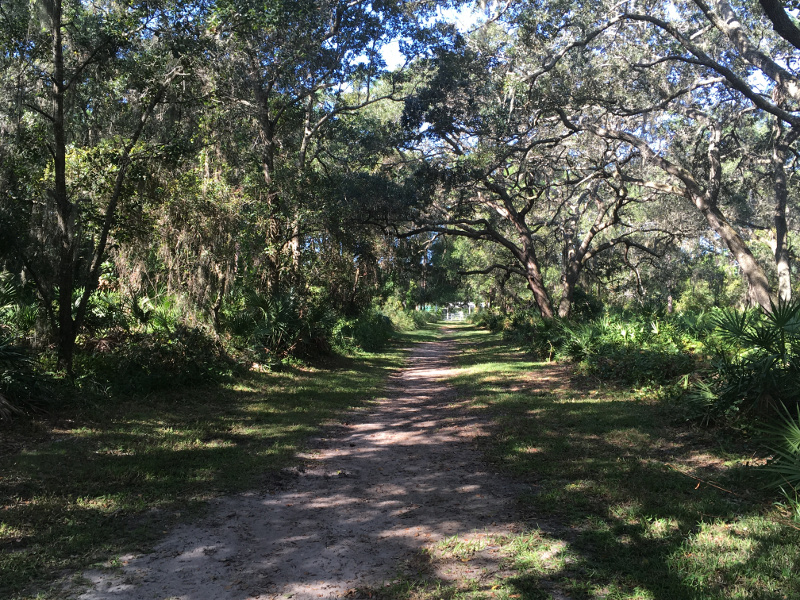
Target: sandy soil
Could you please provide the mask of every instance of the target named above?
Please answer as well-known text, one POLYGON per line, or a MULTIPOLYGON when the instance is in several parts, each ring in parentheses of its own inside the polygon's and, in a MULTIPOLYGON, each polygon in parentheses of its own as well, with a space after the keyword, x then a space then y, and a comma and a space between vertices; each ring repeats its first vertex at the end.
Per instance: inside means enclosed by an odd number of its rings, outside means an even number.
MULTIPOLYGON (((487 425, 468 413, 442 379, 449 375, 453 348, 445 340, 417 345, 407 367, 392 379, 386 398, 368 412, 353 414, 351 422, 312 442, 303 466, 278 490, 255 492, 221 499, 203 521, 175 529, 151 554, 123 557, 121 570, 83 573, 92 584, 80 594, 81 600, 144 599, 229 600, 288 598, 301 599, 359 597, 365 588, 385 585, 404 569, 419 569, 421 550, 455 534, 461 539, 513 533, 515 484, 490 471, 471 441, 487 425)), ((466 566, 438 561, 429 575, 446 581, 465 577, 483 579, 504 575, 488 553, 466 566)))

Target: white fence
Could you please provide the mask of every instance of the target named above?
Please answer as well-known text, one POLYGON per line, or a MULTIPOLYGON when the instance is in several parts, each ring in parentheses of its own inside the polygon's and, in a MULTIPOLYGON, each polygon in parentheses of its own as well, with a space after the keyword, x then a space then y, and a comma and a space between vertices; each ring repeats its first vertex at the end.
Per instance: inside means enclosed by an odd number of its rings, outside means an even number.
POLYGON ((463 310, 457 311, 447 311, 445 314, 445 321, 464 321, 466 316, 463 310))

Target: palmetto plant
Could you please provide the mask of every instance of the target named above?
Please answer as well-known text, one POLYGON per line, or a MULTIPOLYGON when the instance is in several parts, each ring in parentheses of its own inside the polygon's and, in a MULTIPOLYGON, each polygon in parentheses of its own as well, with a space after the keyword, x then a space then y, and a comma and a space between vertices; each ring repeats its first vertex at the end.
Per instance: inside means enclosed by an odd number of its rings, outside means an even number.
POLYGON ((739 410, 763 410, 769 407, 785 406, 800 403, 800 301, 788 302, 782 301, 772 305, 772 311, 738 311, 731 309, 721 310, 714 320, 719 335, 729 348, 729 354, 717 363, 716 394, 721 405, 739 410))
POLYGON ((243 306, 229 314, 225 320, 226 329, 235 336, 243 340, 267 362, 274 362, 283 359, 295 349, 305 331, 306 324, 301 315, 301 308, 296 297, 288 293, 271 296, 250 292, 243 297, 243 306))
POLYGON ((15 306, 18 300, 18 288, 14 283, 13 278, 9 273, 0 274, 0 317, 15 306))
POLYGON ((785 407, 781 409, 778 422, 766 428, 765 432, 768 436, 773 457, 764 469, 774 475, 771 482, 772 486, 779 489, 796 520, 800 520, 800 404, 796 408, 796 417, 785 407))
POLYGON ((24 396, 30 383, 30 374, 31 360, 16 344, 11 332, 16 329, 20 308, 20 298, 19 289, 9 273, 0 275, 0 420, 6 420, 11 418, 13 414, 20 412, 19 405, 19 397, 24 396))
POLYGON ((21 384, 20 379, 21 375, 27 374, 31 362, 28 356, 22 352, 16 347, 11 339, 0 337, 0 420, 8 420, 13 414, 21 412, 14 400, 14 393, 21 384))

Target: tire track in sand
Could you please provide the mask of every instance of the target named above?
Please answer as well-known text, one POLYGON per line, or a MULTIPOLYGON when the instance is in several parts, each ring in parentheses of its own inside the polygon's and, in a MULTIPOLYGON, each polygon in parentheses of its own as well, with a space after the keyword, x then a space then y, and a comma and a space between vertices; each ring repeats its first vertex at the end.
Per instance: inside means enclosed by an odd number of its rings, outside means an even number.
MULTIPOLYGON (((490 471, 472 442, 486 424, 470 413, 443 380, 453 373, 451 361, 455 348, 447 338, 416 345, 405 368, 392 378, 385 398, 365 412, 351 416, 354 422, 326 437, 312 441, 303 469, 280 491, 248 493, 220 499, 202 521, 178 527, 149 554, 123 557, 121 573, 86 572, 82 576, 93 583, 79 595, 81 600, 262 600, 282 598, 307 599, 353 597, 357 588, 382 586, 424 547, 456 534, 461 539, 490 534, 512 534, 516 485, 490 471)), ((479 564, 478 572, 459 570, 430 574, 441 579, 495 577, 498 566, 488 559, 479 564)))

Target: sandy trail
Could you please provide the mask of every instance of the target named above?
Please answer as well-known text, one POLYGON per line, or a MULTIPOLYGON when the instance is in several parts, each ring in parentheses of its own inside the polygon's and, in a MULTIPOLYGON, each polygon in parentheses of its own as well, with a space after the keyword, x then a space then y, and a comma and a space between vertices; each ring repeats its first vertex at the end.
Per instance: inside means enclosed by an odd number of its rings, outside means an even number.
MULTIPOLYGON (((393 378, 385 399, 367 413, 352 415, 354 422, 326 437, 312 441, 305 468, 281 491, 249 493, 218 500, 210 515, 198 523, 177 528, 150 554, 124 558, 121 572, 84 574, 93 584, 79 596, 82 600, 139 599, 231 600, 284 598, 304 599, 358 597, 357 588, 383 586, 422 548, 452 535, 463 537, 512 533, 515 485, 488 470, 472 441, 485 424, 468 415, 443 379, 451 373, 452 345, 446 340, 418 344, 407 367, 393 378)), ((462 577, 494 577, 498 569, 488 561, 476 572, 433 573, 444 580, 462 577)))

